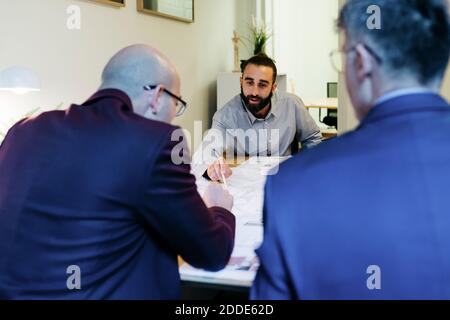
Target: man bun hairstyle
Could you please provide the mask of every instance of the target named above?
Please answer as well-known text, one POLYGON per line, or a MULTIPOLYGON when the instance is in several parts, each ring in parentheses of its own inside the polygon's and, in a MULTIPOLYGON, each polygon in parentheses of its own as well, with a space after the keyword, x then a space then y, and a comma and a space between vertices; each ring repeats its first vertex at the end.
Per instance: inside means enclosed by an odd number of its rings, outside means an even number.
POLYGON ((260 53, 256 55, 247 60, 242 63, 241 68, 242 73, 243 73, 246 67, 251 64, 259 66, 264 66, 272 68, 274 74, 273 77, 273 83, 275 83, 277 78, 277 68, 274 60, 264 53, 260 53))

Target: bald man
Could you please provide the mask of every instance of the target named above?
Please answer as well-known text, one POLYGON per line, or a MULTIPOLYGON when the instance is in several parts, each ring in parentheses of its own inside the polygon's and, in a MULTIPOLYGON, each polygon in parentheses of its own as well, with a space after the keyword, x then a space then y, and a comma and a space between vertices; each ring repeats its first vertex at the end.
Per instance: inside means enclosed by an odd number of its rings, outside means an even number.
POLYGON ((180 297, 180 283, 177 259, 178 255, 193 266, 213 271, 222 269, 229 260, 234 244, 235 220, 230 211, 233 204, 233 198, 218 185, 211 185, 202 199, 198 193, 188 165, 174 165, 181 159, 172 159, 172 149, 180 141, 171 141, 172 132, 180 129, 169 124, 176 115, 181 115, 187 105, 180 97, 180 81, 174 66, 158 50, 142 45, 135 45, 122 50, 110 60, 104 70, 100 90, 81 105, 73 105, 66 111, 47 112, 35 118, 22 120, 11 128, 0 148, 0 299, 176 299, 180 297))

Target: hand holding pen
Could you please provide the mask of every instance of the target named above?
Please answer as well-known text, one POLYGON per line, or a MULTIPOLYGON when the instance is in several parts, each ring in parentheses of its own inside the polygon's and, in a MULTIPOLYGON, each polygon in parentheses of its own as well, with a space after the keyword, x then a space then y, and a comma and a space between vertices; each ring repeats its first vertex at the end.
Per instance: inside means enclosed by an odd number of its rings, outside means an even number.
POLYGON ((228 165, 226 164, 224 160, 217 151, 217 150, 214 149, 215 156, 218 157, 218 160, 208 167, 207 173, 209 177, 212 181, 222 181, 224 184, 227 189, 227 181, 226 179, 230 177, 232 174, 232 172, 228 165))

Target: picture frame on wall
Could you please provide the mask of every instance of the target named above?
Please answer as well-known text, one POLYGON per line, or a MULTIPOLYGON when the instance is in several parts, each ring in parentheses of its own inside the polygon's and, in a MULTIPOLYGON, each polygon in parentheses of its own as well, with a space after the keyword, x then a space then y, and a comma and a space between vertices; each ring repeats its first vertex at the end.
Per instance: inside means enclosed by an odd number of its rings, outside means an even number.
POLYGON ((91 1, 104 4, 113 6, 118 7, 125 7, 126 4, 126 0, 91 0, 91 1))
POLYGON ((137 0, 137 10, 142 13, 171 19, 187 23, 194 23, 194 0, 137 0))

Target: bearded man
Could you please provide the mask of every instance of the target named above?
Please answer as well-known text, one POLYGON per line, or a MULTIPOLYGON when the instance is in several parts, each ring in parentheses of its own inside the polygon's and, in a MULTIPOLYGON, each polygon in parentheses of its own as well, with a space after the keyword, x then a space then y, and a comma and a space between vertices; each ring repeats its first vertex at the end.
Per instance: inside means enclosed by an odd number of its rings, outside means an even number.
POLYGON ((196 175, 202 175, 206 178, 216 181, 229 177, 232 173, 228 166, 219 158, 222 153, 230 151, 239 156, 286 156, 297 153, 299 149, 307 149, 319 144, 322 140, 320 129, 306 109, 302 100, 293 94, 276 91, 277 68, 273 60, 264 54, 259 54, 246 61, 243 65, 243 73, 241 79, 241 94, 237 95, 213 116, 212 134, 207 135, 201 147, 194 157, 193 170, 196 175), (210 161, 201 161, 207 158, 210 161))

